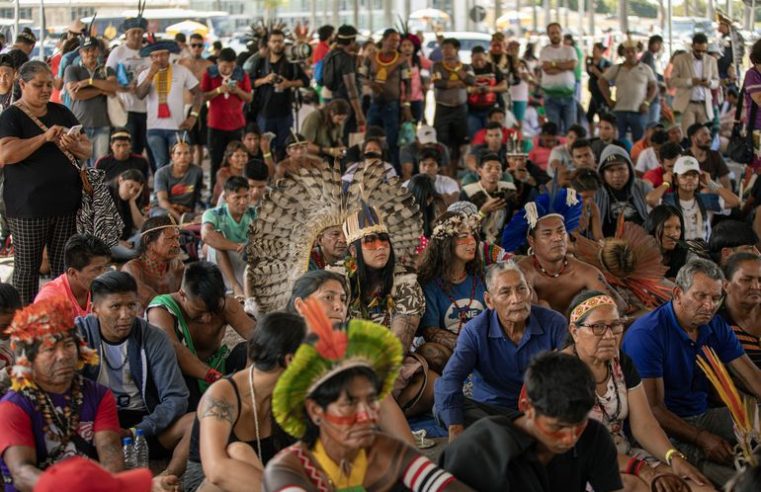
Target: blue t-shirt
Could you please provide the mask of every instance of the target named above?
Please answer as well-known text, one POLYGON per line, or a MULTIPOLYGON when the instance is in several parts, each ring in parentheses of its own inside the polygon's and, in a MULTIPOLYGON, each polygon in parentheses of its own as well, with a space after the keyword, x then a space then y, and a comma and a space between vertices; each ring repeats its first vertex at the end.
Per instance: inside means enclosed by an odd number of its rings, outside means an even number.
POLYGON ((467 321, 475 317, 485 310, 484 298, 485 288, 483 281, 478 276, 468 275, 460 284, 453 284, 448 292, 444 292, 439 279, 431 281, 422 286, 426 303, 426 309, 420 324, 422 328, 436 327, 448 330, 453 333, 458 334, 467 321))
POLYGON ((715 316, 708 324, 699 327, 697 339, 694 343, 679 324, 671 301, 639 318, 627 331, 623 340, 622 349, 633 360, 641 378, 663 378, 664 396, 666 407, 679 417, 691 417, 704 413, 707 408, 707 399, 710 383, 697 365, 696 358, 702 351, 702 346, 709 346, 715 351, 721 361, 726 364, 736 359, 744 354, 743 348, 730 327, 721 316, 715 316))

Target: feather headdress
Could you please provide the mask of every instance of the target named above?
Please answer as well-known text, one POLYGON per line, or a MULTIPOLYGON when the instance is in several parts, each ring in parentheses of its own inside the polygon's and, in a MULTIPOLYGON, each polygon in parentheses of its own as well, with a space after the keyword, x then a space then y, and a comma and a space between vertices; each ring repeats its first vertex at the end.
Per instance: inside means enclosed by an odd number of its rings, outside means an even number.
POLYGON ((272 409, 275 419, 286 432, 297 438, 302 438, 306 430, 305 400, 324 383, 341 372, 354 367, 366 367, 372 369, 383 384, 378 400, 385 398, 391 391, 402 361, 402 347, 396 336, 384 326, 364 320, 351 320, 346 331, 334 328, 317 300, 306 300, 305 319, 312 333, 306 342, 298 348, 291 363, 278 380, 273 392, 272 409))
POLYGON ((289 299, 293 282, 308 270, 310 254, 317 237, 328 227, 342 226, 349 216, 358 210, 365 196, 367 206, 372 207, 388 231, 396 254, 401 258, 413 258, 422 230, 422 221, 420 211, 409 191, 400 185, 398 179, 386 180, 383 166, 364 166, 359 169, 347 191, 343 192, 339 168, 322 162, 313 167, 298 169, 277 182, 262 200, 257 218, 250 226, 247 250, 248 263, 247 280, 249 290, 261 313, 283 309, 289 299))
POLYGON ((567 232, 571 232, 578 227, 582 209, 582 205, 576 194, 575 189, 557 188, 549 193, 544 193, 540 195, 532 202, 527 203, 522 211, 515 213, 510 222, 505 228, 502 239, 502 247, 509 252, 513 252, 519 249, 527 242, 527 233, 535 228, 540 220, 553 216, 561 218, 564 222, 567 232))
POLYGON ((148 25, 148 21, 143 17, 143 13, 145 9, 147 0, 138 0, 137 16, 125 19, 122 25, 122 31, 125 32, 131 29, 139 28, 143 30, 143 31, 147 30, 148 25))

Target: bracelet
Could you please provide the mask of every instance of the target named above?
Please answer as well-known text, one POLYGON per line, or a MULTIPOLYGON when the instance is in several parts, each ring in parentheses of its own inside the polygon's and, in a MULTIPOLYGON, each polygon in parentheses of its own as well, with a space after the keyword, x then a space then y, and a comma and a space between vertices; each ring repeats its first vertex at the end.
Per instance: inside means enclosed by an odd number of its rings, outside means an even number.
POLYGON ((90 77, 88 83, 89 85, 93 85, 93 79, 94 78, 90 77))
MULTIPOLYGON (((665 461, 668 466, 672 466, 673 457, 676 456, 680 457, 684 460, 686 460, 686 458, 683 453, 682 453, 678 450, 675 448, 671 448, 666 452, 665 457, 665 461)), ((698 436, 700 433, 699 431, 698 436)))
POLYGON ((635 476, 639 476, 641 471, 644 466, 646 466, 646 462, 643 460, 637 460, 638 462, 633 471, 633 475, 635 476))
POLYGON ((214 368, 210 368, 204 377, 204 381, 210 384, 213 383, 218 380, 222 377, 222 374, 214 368))
POLYGON ((197 111, 191 111, 190 116, 196 118, 198 118, 199 114, 197 111))
POLYGON ((646 100, 642 103, 647 107, 650 107, 651 106, 651 102, 646 100))
POLYGON ((268 153, 264 153, 263 156, 265 159, 270 158, 272 157, 272 153, 270 152, 266 152, 268 153))
POLYGON ((216 90, 217 94, 221 94, 222 92, 222 88, 220 85, 216 90))
POLYGON ((411 107, 411 103, 409 102, 403 102, 402 105, 402 107, 409 107, 407 108, 411 107))
POLYGON ((671 187, 671 183, 667 181, 663 181, 663 184, 662 182, 661 186, 665 186, 665 187, 669 188, 671 187))

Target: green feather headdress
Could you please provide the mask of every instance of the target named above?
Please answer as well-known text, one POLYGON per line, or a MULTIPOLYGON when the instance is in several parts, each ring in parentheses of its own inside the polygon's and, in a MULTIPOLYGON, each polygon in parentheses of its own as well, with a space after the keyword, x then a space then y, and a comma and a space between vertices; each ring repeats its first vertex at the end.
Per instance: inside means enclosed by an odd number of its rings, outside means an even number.
POLYGON ((337 374, 348 369, 361 366, 371 368, 383 383, 379 399, 385 398, 391 391, 401 366, 402 356, 401 344, 394 334, 384 326, 369 321, 353 320, 349 323, 347 331, 334 328, 317 301, 305 301, 305 318, 313 334, 317 335, 316 343, 304 343, 297 350, 292 361, 277 382, 272 396, 272 411, 277 422, 286 432, 297 438, 302 438, 306 430, 305 400, 320 386, 337 374))

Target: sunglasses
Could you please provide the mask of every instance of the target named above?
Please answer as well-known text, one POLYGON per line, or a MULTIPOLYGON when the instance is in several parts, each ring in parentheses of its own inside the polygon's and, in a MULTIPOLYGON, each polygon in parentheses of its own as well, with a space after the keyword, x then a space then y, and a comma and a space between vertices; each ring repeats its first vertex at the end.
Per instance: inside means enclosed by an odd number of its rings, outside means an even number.
POLYGON ((205 46, 202 44, 194 43, 189 45, 193 48, 197 48, 205 46))

